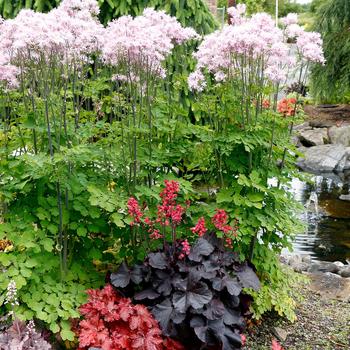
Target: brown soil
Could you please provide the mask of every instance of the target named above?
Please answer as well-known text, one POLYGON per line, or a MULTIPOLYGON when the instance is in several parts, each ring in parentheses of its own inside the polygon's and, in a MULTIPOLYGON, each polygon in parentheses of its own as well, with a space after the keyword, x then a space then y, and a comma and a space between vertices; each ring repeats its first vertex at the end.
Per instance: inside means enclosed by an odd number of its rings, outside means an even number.
POLYGON ((339 126, 344 125, 350 125, 350 105, 321 105, 317 106, 311 105, 305 105, 304 109, 306 116, 306 120, 310 121, 311 124, 315 123, 315 126, 331 126, 335 125, 339 126))

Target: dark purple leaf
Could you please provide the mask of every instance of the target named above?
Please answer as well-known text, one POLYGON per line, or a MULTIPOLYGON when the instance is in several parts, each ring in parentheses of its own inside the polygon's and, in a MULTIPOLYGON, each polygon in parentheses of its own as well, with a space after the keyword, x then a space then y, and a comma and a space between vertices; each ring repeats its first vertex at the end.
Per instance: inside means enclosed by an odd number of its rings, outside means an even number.
POLYGON ((207 343, 207 335, 208 327, 206 326, 202 326, 198 327, 195 327, 194 330, 196 335, 201 342, 206 343, 207 343))
POLYGON ((136 301, 140 301, 146 299, 152 300, 156 299, 160 296, 157 292, 152 289, 147 289, 137 293, 134 297, 134 298, 136 301))
POLYGON ((208 288, 208 286, 204 283, 199 283, 190 289, 184 292, 175 292, 173 296, 173 304, 176 311, 183 313, 187 311, 190 306, 194 308, 194 309, 198 309, 209 303, 213 297, 212 293, 208 288))
POLYGON ((148 255, 149 261, 150 266, 154 268, 162 270, 166 268, 167 266, 167 262, 166 255, 163 253, 158 252, 156 253, 151 253, 148 255))
POLYGON ((143 281, 145 273, 145 267, 142 265, 135 265, 132 270, 130 276, 132 282, 136 284, 140 284, 143 281))
POLYGON ((246 264, 242 266, 241 266, 237 272, 236 270, 236 274, 244 289, 245 288, 251 288, 255 290, 259 290, 260 288, 260 282, 257 276, 251 267, 250 267, 246 264))
POLYGON ((169 296, 171 293, 173 288, 171 283, 172 281, 172 277, 170 273, 169 275, 169 272, 161 270, 155 270, 155 275, 157 276, 152 279, 152 283, 153 287, 157 290, 157 292, 163 295, 164 296, 169 296))
POLYGON ((174 310, 171 316, 172 321, 176 324, 180 324, 185 320, 186 316, 186 314, 184 313, 179 313, 174 310))
POLYGON ((212 281, 212 285, 214 289, 218 291, 222 291, 225 287, 231 296, 232 295, 238 296, 241 292, 242 288, 238 282, 237 279, 234 279, 228 276, 226 276, 222 278, 218 277, 213 279, 212 281))
POLYGON ((229 327, 225 327, 225 328, 224 332, 221 338, 222 344, 222 350, 237 350, 241 349, 242 343, 241 337, 239 333, 233 332, 229 327))
POLYGON ((172 284, 176 290, 178 290, 183 291, 183 292, 187 290, 188 280, 187 278, 181 278, 181 276, 177 274, 177 275, 173 277, 172 282, 172 284))
POLYGON ((202 258, 202 256, 208 256, 214 251, 214 247, 205 239, 203 238, 199 238, 196 242, 194 246, 192 248, 189 257, 189 259, 196 262, 200 262, 202 258))
POLYGON ((172 299, 175 310, 179 312, 180 313, 184 313, 188 310, 186 309, 190 306, 187 303, 187 296, 186 292, 175 292, 173 295, 172 299))
POLYGON ((207 317, 209 320, 213 320, 221 318, 225 313, 225 307, 223 303, 218 299, 212 299, 210 303, 208 305, 207 303, 206 309, 203 313, 203 315, 207 317))
POLYGON ((116 273, 112 273, 110 277, 112 285, 118 288, 123 288, 127 287, 130 282, 130 271, 128 267, 124 261, 119 267, 116 273))
POLYGON ((169 299, 167 299, 161 303, 156 305, 152 310, 152 313, 159 324, 164 334, 164 335, 168 336, 169 334, 169 330, 171 321, 171 317, 173 313, 173 306, 169 299))
POLYGON ((227 308, 225 309, 224 318, 224 322, 225 324, 230 326, 234 325, 239 327, 242 328, 244 327, 245 323, 244 319, 239 311, 227 308))

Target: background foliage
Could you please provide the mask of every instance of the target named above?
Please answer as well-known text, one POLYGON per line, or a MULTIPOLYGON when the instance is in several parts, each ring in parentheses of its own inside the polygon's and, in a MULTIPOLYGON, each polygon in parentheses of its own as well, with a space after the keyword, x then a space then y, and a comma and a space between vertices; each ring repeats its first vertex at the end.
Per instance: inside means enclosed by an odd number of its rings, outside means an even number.
POLYGON ((320 101, 325 102, 340 102, 349 99, 350 89, 350 62, 348 58, 350 54, 350 35, 349 31, 350 23, 350 3, 346 0, 329 0, 320 2, 316 8, 315 30, 319 31, 322 35, 324 40, 324 48, 326 63, 325 67, 314 67, 312 74, 312 83, 313 87, 312 92, 315 97, 320 101))
MULTIPOLYGON (((153 7, 156 9, 164 9, 168 13, 177 18, 182 25, 190 26, 194 28, 201 34, 207 34, 216 28, 217 24, 210 12, 205 2, 201 0, 173 0, 169 1, 155 0, 149 0, 143 1, 133 0, 129 1, 125 0, 98 0, 101 10, 100 15, 100 19, 102 23, 106 24, 113 19, 128 14, 134 16, 141 14, 144 8, 149 7, 153 7)), ((0 0, 0 13, 5 18, 10 18, 15 17, 22 8, 31 8, 42 13, 48 11, 59 4, 61 0, 0 0)))

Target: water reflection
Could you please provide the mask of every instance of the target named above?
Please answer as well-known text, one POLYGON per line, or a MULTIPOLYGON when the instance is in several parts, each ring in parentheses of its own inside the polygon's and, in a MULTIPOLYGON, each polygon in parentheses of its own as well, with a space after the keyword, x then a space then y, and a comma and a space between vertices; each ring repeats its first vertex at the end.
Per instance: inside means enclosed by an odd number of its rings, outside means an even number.
POLYGON ((314 260, 337 261, 345 261, 350 258, 350 201, 339 200, 339 196, 343 194, 349 194, 349 182, 333 175, 328 177, 314 176, 312 183, 306 183, 296 179, 292 181, 292 190, 296 199, 306 207, 301 219, 306 222, 307 226, 306 231, 297 235, 294 244, 295 253, 310 254, 314 260))

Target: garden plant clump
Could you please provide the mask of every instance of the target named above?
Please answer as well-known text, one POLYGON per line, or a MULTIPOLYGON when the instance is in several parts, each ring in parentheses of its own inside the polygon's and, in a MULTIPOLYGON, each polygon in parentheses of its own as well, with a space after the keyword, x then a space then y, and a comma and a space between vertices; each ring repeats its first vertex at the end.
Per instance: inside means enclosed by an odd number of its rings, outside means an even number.
POLYGON ((81 347, 98 346, 108 349, 118 349, 114 334, 127 335, 136 329, 142 335, 128 347, 138 349, 148 349, 140 340, 144 336, 157 346, 190 347, 190 338, 199 346, 229 349, 241 348, 245 317, 259 317, 267 311, 274 310, 290 319, 294 318, 294 302, 290 295, 291 280, 280 269, 278 255, 282 248, 290 247, 292 237, 299 227, 296 205, 288 191, 291 179, 297 174, 293 164, 297 153, 289 138, 293 124, 299 119, 300 89, 278 102, 278 92, 285 90, 285 80, 297 76, 296 86, 304 86, 309 66, 323 63, 322 44, 319 34, 305 32, 297 23, 297 15, 288 15, 278 29, 269 15, 261 13, 248 17, 242 4, 228 11, 232 23, 202 38, 194 29, 186 27, 165 12, 147 8, 137 17, 124 15, 103 26, 98 18, 100 9, 96 0, 64 0, 47 14, 22 9, 15 18, 3 20, 0 25, 0 78, 1 82, 0 161, 0 291, 5 295, 10 279, 16 284, 19 304, 14 306, 16 317, 24 321, 34 320, 48 329, 56 340, 69 346, 77 344, 77 334, 87 327, 102 327, 108 346, 80 334, 81 347), (86 303, 86 289, 94 289, 88 303, 100 302, 82 312, 86 319, 76 328, 79 307, 86 303), (107 315, 99 307, 105 302, 117 309, 130 310, 123 317, 107 315), (296 42, 297 54, 292 57, 287 42, 291 38, 296 42), (106 278, 121 294, 116 294, 110 285, 99 291, 106 278))

